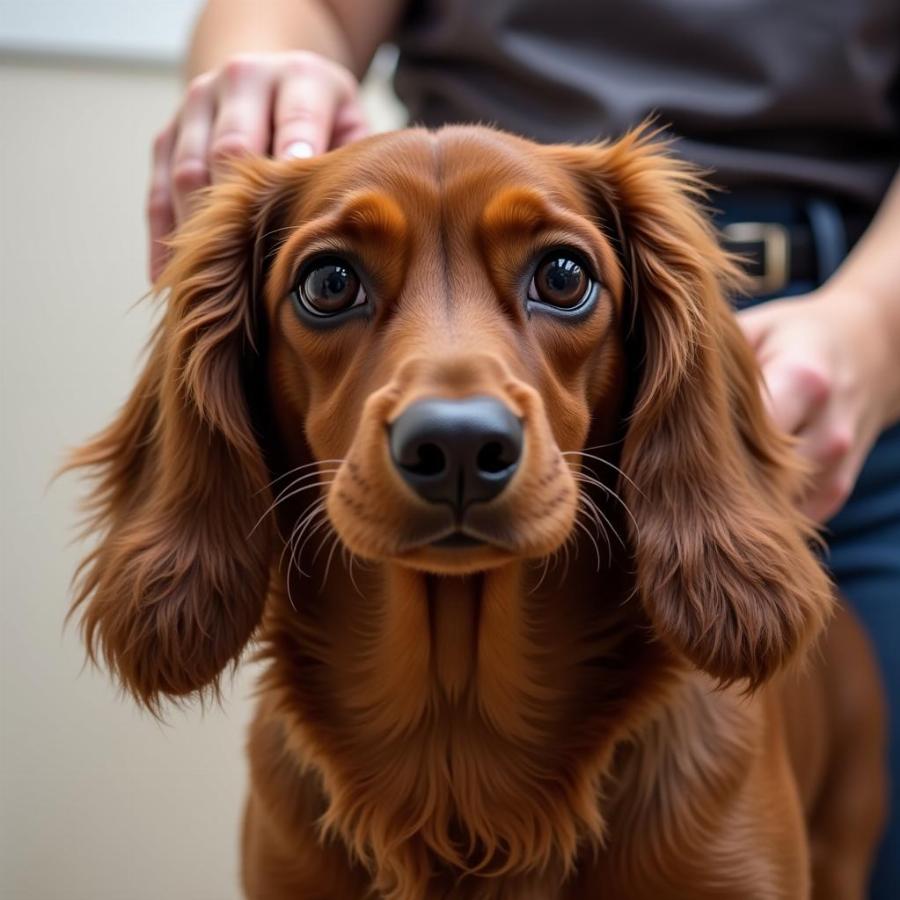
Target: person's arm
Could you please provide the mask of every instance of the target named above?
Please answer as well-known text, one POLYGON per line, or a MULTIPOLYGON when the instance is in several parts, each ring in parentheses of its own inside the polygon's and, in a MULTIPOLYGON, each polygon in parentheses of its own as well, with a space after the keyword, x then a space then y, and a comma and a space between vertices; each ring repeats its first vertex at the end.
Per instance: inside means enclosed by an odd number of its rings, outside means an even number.
POLYGON ((208 0, 196 23, 187 61, 187 73, 190 78, 219 67, 237 54, 303 50, 314 52, 347 68, 358 78, 364 74, 376 49, 391 33, 405 0, 368 0, 362 3, 356 0, 225 0, 208 0))
POLYGON ((900 421, 900 173, 895 178, 873 222, 828 284, 833 291, 856 295, 862 304, 869 303, 874 325, 873 342, 884 342, 883 352, 887 353, 884 388, 886 408, 885 426, 900 421))
POLYGON ((741 313, 740 321, 757 354, 767 387, 767 399, 772 416, 784 430, 797 436, 801 453, 815 469, 805 510, 818 521, 825 521, 838 511, 851 493, 864 461, 881 431, 900 420, 900 178, 898 174, 866 234, 828 282, 806 297, 766 303, 741 313))
POLYGON ((150 277, 154 280, 164 264, 166 251, 162 241, 190 211, 192 192, 214 180, 232 158, 249 153, 284 157, 313 155, 344 144, 368 133, 357 95, 357 79, 365 72, 377 47, 389 37, 407 0, 372 0, 363 4, 352 0, 209 0, 202 10, 193 35, 186 68, 190 80, 180 109, 154 142, 153 169, 147 207, 150 236, 150 277))

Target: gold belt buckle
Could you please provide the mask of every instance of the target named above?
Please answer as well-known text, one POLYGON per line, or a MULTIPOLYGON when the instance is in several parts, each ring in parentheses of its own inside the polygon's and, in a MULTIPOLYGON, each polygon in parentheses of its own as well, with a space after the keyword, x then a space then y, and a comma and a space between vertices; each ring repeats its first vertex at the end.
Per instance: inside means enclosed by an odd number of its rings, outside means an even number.
POLYGON ((782 289, 788 284, 790 268, 790 242, 788 228, 781 223, 761 222, 736 222, 724 226, 721 230, 723 237, 728 241, 740 244, 761 243, 763 247, 763 271, 761 275, 748 274, 749 286, 752 294, 760 295, 774 293, 782 289))

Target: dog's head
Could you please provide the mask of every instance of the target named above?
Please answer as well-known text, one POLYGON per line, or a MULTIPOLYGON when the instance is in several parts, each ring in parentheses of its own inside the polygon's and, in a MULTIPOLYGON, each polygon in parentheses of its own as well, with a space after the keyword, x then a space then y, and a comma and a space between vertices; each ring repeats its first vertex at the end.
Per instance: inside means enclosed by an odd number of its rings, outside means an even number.
POLYGON ((88 600, 84 628, 128 686, 146 702, 208 686, 240 652, 259 621, 277 548, 268 514, 275 494, 297 496, 324 478, 323 507, 342 542, 357 555, 433 573, 465 573, 553 553, 577 530, 583 450, 597 456, 597 480, 618 492, 630 511, 628 541, 640 597, 659 636, 696 665, 724 680, 762 681, 814 632, 825 613, 829 588, 807 547, 810 531, 793 506, 799 476, 787 443, 763 416, 755 365, 723 298, 735 275, 696 202, 701 186, 688 168, 638 133, 598 147, 543 147, 483 128, 453 128, 436 133, 409 131, 370 139, 317 159, 284 163, 259 160, 241 166, 177 235, 173 259, 158 286, 169 298, 145 373, 120 418, 76 460, 101 469, 94 510, 105 536, 86 564, 78 602, 88 600))
POLYGON ((288 221, 296 226, 277 247, 263 290, 269 333, 268 361, 279 440, 295 443, 293 460, 303 456, 303 441, 314 459, 332 460, 327 512, 346 546, 358 555, 440 573, 471 572, 522 557, 540 557, 554 550, 571 535, 579 494, 564 452, 583 449, 594 412, 615 421, 623 391, 622 277, 610 239, 590 220, 591 209, 570 174, 534 146, 485 130, 465 129, 435 137, 419 131, 373 141, 296 172, 288 221))

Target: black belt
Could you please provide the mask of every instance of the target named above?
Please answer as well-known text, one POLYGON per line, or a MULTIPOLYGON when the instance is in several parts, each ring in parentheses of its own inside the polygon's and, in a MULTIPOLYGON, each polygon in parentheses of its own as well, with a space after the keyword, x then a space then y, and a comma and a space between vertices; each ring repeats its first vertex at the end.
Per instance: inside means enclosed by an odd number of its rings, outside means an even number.
MULTIPOLYGON (((792 281, 809 281, 819 285, 821 279, 815 236, 811 223, 786 223, 766 221, 732 221, 720 227, 723 248, 739 257, 750 280, 749 292, 753 295, 760 296, 780 292, 792 281)), ((854 212, 842 214, 848 251, 862 235, 871 221, 871 216, 854 212)))

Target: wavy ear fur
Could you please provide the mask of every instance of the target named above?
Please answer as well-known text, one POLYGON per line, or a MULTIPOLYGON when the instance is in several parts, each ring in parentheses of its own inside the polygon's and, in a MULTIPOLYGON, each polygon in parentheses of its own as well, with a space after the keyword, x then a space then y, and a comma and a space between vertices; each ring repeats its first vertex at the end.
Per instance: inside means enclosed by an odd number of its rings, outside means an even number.
POLYGON ((613 144, 569 149, 568 164, 599 204, 601 220, 617 222, 631 296, 633 329, 627 340, 636 378, 636 394, 625 437, 621 466, 627 477, 622 487, 635 519, 633 534, 639 595, 660 638, 695 665, 726 683, 745 678, 756 687, 820 631, 832 603, 831 587, 810 547, 816 532, 795 506, 804 476, 789 439, 777 432, 763 410, 757 365, 723 296, 740 285, 740 275, 720 246, 700 202, 706 188, 691 166, 676 159, 643 128, 613 144))
POLYGON ((202 208, 177 234, 172 259, 156 288, 167 300, 164 316, 152 340, 145 368, 127 403, 109 427, 72 456, 68 467, 86 468, 96 481, 87 503, 89 532, 99 534, 99 543, 80 566, 72 612, 80 608, 83 633, 91 658, 101 656, 135 698, 156 711, 163 696, 180 696, 217 687, 220 672, 238 657, 260 620, 267 590, 270 561, 270 531, 267 521, 254 528, 269 506, 267 471, 252 422, 247 392, 249 373, 255 359, 254 286, 261 236, 269 205, 271 166, 259 162, 243 168, 239 176, 209 193, 202 208))

